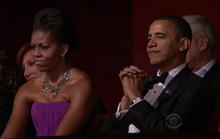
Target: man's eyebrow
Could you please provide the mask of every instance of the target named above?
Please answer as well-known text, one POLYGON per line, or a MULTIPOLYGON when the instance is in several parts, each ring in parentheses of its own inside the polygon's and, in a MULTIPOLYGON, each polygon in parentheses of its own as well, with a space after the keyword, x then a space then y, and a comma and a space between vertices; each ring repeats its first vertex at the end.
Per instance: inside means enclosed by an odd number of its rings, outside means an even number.
MULTIPOLYGON (((161 32, 157 32, 153 34, 157 35, 155 36, 161 35, 166 36, 166 33, 161 32)), ((147 34, 147 37, 151 37, 153 35, 151 34, 147 34)))
POLYGON ((166 34, 161 32, 156 32, 155 35, 161 35, 166 36, 166 34))

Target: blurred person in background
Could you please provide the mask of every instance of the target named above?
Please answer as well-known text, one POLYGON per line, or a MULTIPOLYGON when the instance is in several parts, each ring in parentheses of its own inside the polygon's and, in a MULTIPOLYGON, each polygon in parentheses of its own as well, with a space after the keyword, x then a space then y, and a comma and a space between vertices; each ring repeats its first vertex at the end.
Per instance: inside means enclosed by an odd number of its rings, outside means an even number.
MULTIPOLYGON (((214 27, 211 23, 206 17, 199 15, 187 15, 183 17, 188 23, 189 23, 192 30, 192 42, 187 52, 186 59, 186 63, 193 73, 205 79, 205 86, 202 87, 207 90, 208 90, 209 96, 212 101, 211 107, 212 107, 209 112, 210 115, 213 115, 213 118, 211 118, 210 125, 211 127, 207 130, 212 130, 216 131, 217 125, 216 127, 217 122, 214 120, 220 110, 220 88, 219 90, 220 82, 220 65, 215 58, 214 53, 214 52, 216 45, 216 32, 214 27)), ((220 130, 220 125, 219 127, 219 132, 220 130)))
POLYGON ((25 43, 19 50, 16 56, 16 61, 19 67, 24 74, 24 76, 27 81, 39 76, 42 74, 37 67, 35 63, 34 56, 33 56, 31 47, 30 43, 25 43))
POLYGON ((12 61, 6 53, 5 51, 1 50, 0 51, 0 135, 1 135, 5 127, 10 116, 13 104, 13 102, 15 94, 20 86, 23 82, 22 78, 22 74, 19 69, 17 65, 12 61))

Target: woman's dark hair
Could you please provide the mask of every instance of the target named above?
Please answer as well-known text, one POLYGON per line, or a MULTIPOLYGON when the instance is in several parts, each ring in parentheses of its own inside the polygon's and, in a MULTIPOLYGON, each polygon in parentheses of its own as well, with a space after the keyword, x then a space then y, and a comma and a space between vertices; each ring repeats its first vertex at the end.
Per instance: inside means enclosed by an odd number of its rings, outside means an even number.
POLYGON ((0 50, 0 83, 8 88, 13 92, 17 92, 17 90, 22 84, 24 80, 23 75, 18 67, 9 57, 5 51, 0 50))
POLYGON ((55 41, 60 44, 67 44, 69 45, 69 49, 66 55, 67 58, 69 58, 74 50, 77 48, 76 38, 75 33, 75 31, 72 26, 70 20, 65 17, 61 12, 54 8, 47 8, 40 10, 36 15, 34 19, 33 26, 33 31, 43 31, 50 32, 55 41))

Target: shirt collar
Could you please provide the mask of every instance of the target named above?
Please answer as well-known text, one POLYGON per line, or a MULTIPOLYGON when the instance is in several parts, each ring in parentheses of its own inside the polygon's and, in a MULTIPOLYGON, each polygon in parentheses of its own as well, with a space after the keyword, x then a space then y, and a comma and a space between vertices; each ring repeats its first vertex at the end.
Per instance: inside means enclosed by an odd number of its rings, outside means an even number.
MULTIPOLYGON (((185 66, 186 68, 186 64, 184 63, 180 65, 175 68, 174 68, 169 71, 168 72, 170 76, 175 77, 185 66)), ((160 76, 161 75, 161 71, 159 69, 157 72, 157 76, 160 76)))
POLYGON ((202 66, 200 69, 195 72, 194 73, 199 76, 203 78, 207 72, 211 69, 211 67, 215 64, 216 60, 212 59, 214 60, 209 61, 206 65, 202 66))
MULTIPOLYGON (((157 83, 160 85, 164 86, 164 89, 168 83, 181 71, 185 66, 186 68, 186 64, 184 63, 180 65, 173 69, 169 71, 168 70, 168 75, 164 83, 163 84, 161 83, 157 83)), ((160 76, 161 74, 160 70, 157 71, 157 76, 160 76)))

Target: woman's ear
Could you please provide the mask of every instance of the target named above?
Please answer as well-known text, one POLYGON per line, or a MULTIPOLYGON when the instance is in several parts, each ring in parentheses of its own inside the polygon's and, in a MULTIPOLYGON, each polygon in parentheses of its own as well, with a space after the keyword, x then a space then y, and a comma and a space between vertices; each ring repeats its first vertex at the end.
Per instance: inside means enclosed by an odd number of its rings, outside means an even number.
POLYGON ((60 47, 62 47, 61 57, 65 57, 66 53, 68 52, 69 46, 68 44, 64 44, 60 47))
POLYGON ((187 51, 189 47, 191 42, 190 41, 188 38, 184 37, 180 39, 179 51, 181 52, 186 51, 187 51))

